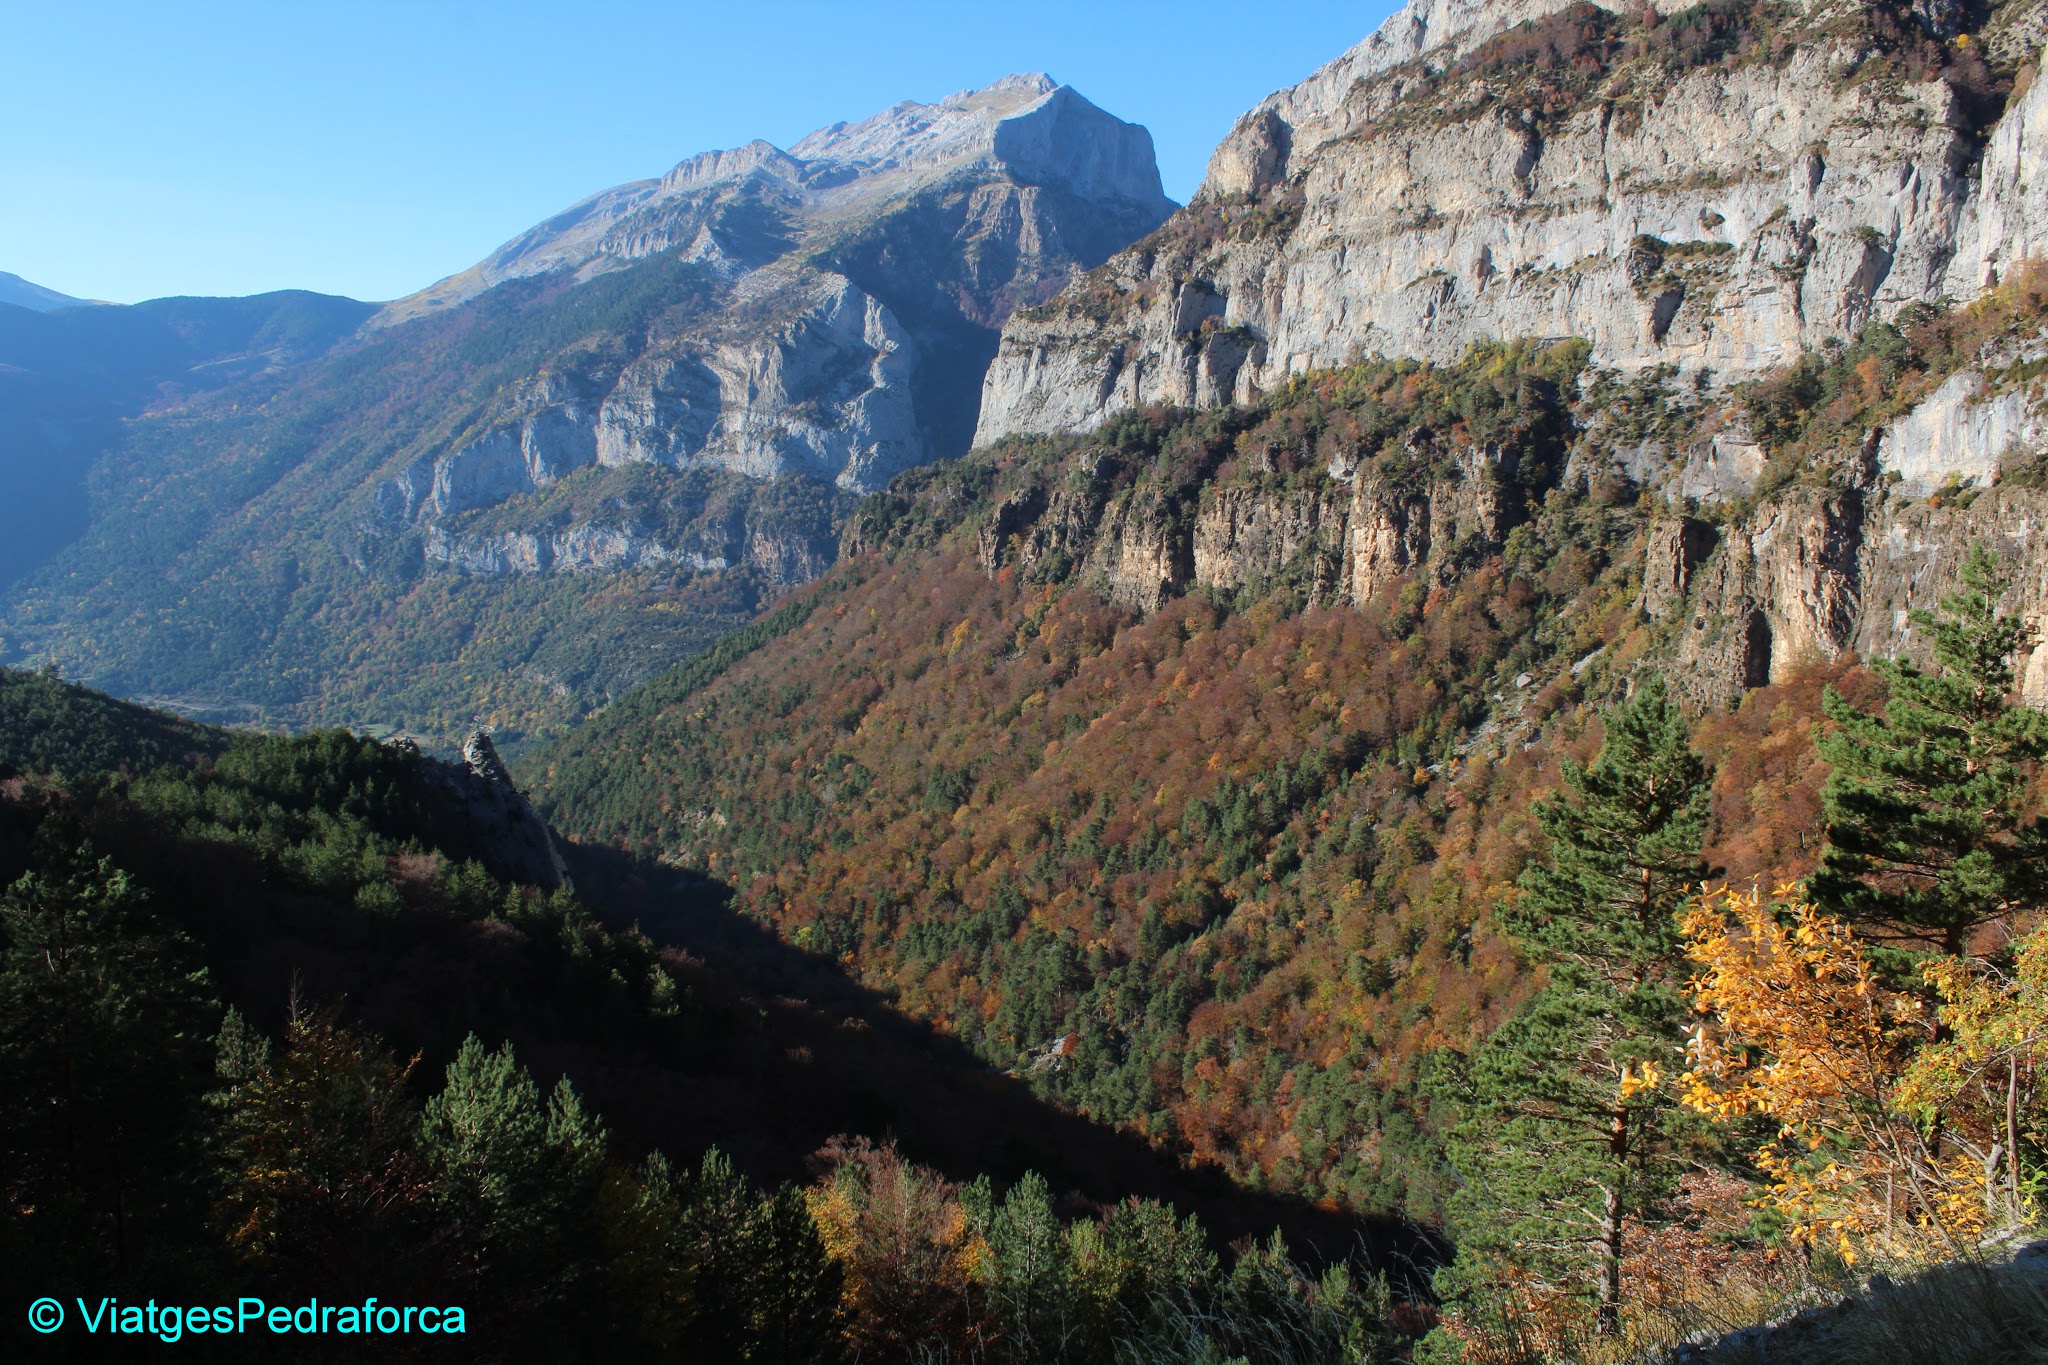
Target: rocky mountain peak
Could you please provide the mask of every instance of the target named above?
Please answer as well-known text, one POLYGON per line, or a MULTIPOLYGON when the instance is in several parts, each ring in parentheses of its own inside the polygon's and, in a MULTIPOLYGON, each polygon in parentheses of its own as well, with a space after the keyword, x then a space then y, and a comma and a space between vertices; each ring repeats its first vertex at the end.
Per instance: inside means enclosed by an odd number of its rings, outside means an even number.
POLYGON ((716 150, 698 154, 682 161, 660 180, 660 190, 666 193, 682 192, 722 182, 739 180, 757 174, 800 184, 804 170, 802 163, 764 140, 756 139, 736 149, 716 150))
POLYGON ((1044 73, 1012 74, 982 89, 959 91, 933 104, 906 100, 870 117, 853 123, 840 122, 812 132, 793 145, 791 154, 806 161, 831 163, 869 173, 973 159, 988 152, 994 124, 1027 111, 1061 87, 1044 73))
MULTIPOLYGON (((799 139, 787 152, 759 139, 733 149, 708 151, 685 159, 660 178, 625 183, 594 195, 509 241, 478 265, 386 307, 373 326, 402 322, 466 299, 507 280, 567 270, 593 274, 681 245, 730 267, 730 250, 707 228, 719 200, 751 194, 766 195, 780 212, 833 221, 929 184, 979 174, 1065 190, 1091 202, 1122 206, 1158 222, 1175 207, 1163 194, 1148 130, 1116 118, 1043 73, 1023 73, 931 103, 905 101, 861 121, 828 125, 799 139)), ((740 269, 765 263, 743 259, 740 269)))
POLYGON ((1453 361, 1474 343, 1530 336, 1586 339, 1598 364, 1628 373, 1666 368, 1709 388, 1758 378, 1791 359, 1942 298, 1970 298, 2039 250, 2040 178, 2023 170, 2048 138, 2047 103, 2021 73, 2037 68, 2048 4, 2019 0, 1993 6, 1944 46, 1958 16, 1933 2, 1903 11, 1824 0, 1640 7, 1609 0, 1412 0, 1368 39, 1244 115, 1216 152, 1195 204, 1046 306, 1013 315, 985 388, 977 441, 1023 432, 1088 430, 1118 408, 1246 401, 1295 375, 1376 354, 1453 361))

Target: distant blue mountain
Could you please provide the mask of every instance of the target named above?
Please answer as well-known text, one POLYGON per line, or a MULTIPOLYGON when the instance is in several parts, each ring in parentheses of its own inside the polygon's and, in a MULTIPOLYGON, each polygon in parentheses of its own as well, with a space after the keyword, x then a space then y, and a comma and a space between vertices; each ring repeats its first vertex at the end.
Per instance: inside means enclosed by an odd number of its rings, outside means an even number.
POLYGON ((0 304, 11 305, 38 311, 47 311, 88 304, 94 301, 72 297, 30 282, 12 273, 0 271, 0 304))

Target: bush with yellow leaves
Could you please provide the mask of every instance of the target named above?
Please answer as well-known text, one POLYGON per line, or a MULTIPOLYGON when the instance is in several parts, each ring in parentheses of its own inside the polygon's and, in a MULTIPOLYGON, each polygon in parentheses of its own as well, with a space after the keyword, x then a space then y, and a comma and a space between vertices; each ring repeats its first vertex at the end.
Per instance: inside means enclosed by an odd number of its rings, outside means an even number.
POLYGON ((1848 1261, 1873 1251, 1903 1259, 1963 1253, 1991 1231, 2027 1221, 2042 1148, 2039 1073, 2048 1023, 2048 932, 2039 928, 2020 943, 2009 972, 1987 958, 1940 957, 1923 964, 1924 990, 1901 989, 1876 970, 1850 926, 1810 904, 1795 885, 1771 894, 1724 888, 1709 894, 1682 920, 1690 954, 1701 967, 1693 997, 1705 1019, 1689 1037, 1684 1103, 1725 1121, 1764 1115, 1779 1126, 1755 1154, 1767 1182, 1759 1204, 1785 1217, 1793 1237, 1827 1242, 1848 1261))

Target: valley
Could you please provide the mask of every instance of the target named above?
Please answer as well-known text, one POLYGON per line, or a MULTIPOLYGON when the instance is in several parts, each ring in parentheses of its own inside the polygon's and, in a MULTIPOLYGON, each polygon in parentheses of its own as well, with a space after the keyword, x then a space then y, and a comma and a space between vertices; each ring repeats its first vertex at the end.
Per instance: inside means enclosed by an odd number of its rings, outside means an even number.
POLYGON ((21 489, 0 530, 0 1073, 13 1281, 38 1263, 202 1293, 410 1283, 474 1304, 477 1358, 1414 1365, 1908 1359, 1990 1365, 2048 1352, 2048 637, 2048 3, 1411 1, 1362 42, 1237 118, 1186 206, 1165 198, 1150 134, 1041 74, 700 156, 585 199, 433 286, 383 305, 302 293, 85 307, 21 281, 0 299, 0 453, 21 489))

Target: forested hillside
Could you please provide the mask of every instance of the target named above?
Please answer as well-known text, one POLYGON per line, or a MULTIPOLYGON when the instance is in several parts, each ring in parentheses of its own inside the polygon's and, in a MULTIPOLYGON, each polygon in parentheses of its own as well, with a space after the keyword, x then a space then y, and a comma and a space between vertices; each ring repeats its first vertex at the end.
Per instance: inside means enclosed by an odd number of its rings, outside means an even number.
POLYGON ((358 328, 355 305, 300 296, 164 311, 132 352, 87 309, 0 321, 1 399, 29 354, 108 398, 54 425, 93 447, 86 528, 0 593, 0 678, 0 1267, 11 1294, 460 1304, 462 1340, 397 1344, 415 1358, 959 1365, 1713 1365, 2048 1361, 2048 133, 2048 2, 1720 0, 1680 10, 1535 0, 1413 0, 1374 36, 1238 120, 1193 204, 1167 215, 1146 136, 1041 75, 691 160, 589 199, 358 328))
MULTIPOLYGON (((392 330, 283 374, 260 377, 127 428, 95 468, 100 501, 90 529, 57 567, 17 588, 7 611, 10 644, 119 691, 177 702, 180 710, 236 721, 330 715, 447 738, 476 714, 520 727, 540 714, 562 717, 697 647, 751 614, 755 586, 744 574, 698 586, 694 569, 666 564, 609 575, 501 579, 425 573, 417 540, 380 540, 364 484, 394 454, 420 438, 418 413, 458 427, 476 420, 490 396, 565 352, 632 350, 663 317, 702 308, 719 283, 695 264, 670 259, 578 289, 563 280, 515 281, 451 313, 392 330), (72 651, 67 631, 90 620, 89 638, 121 639, 115 654, 72 651)), ((752 481, 710 477, 656 493, 610 490, 627 513, 682 530, 704 519, 717 542, 757 493, 752 481)), ((827 493, 794 508, 793 522, 829 541, 834 521, 827 493)))
POLYGON ((0 506, 0 589, 31 572, 84 530, 94 515, 89 478, 99 453, 119 436, 121 422, 153 406, 176 406, 187 400, 315 357, 351 332, 374 311, 374 305, 301 291, 283 291, 244 299, 166 298, 128 307, 99 305, 40 311, 0 303, 0 478, 10 495, 0 506))
MULTIPOLYGON (((1762 1143, 1754 1121, 1784 1096, 1714 1107, 1714 1082, 1685 1068, 1691 985, 1714 940, 1701 885, 1791 887, 1856 820, 1907 819, 1915 787, 1885 813, 1855 804, 1847 739, 1921 675, 1815 652, 1729 705, 1686 711, 1660 680, 1704 623, 1644 582, 1643 565, 1668 510, 1598 454, 1616 439, 1671 439, 1715 412, 1696 396, 1589 370, 1582 345, 1478 346, 1457 366, 1378 362, 1301 379, 1246 408, 1130 413, 1087 437, 1013 439, 900 481, 855 512, 847 560, 821 583, 712 653, 608 710, 527 766, 545 810, 568 833, 727 883, 743 913, 943 1030, 1052 1100, 1256 1187, 1450 1228, 1462 1258, 1439 1288, 1460 1306, 1450 1333, 1477 1360, 1519 1333, 1549 1343, 1669 1331, 1704 1282, 1676 1267, 1704 1255, 1761 1284, 1827 1198, 1783 1199, 1765 1222, 1749 1222, 1745 1181, 1827 1178, 1762 1143), (1330 508, 1404 496, 1429 529, 1409 559, 1331 544, 1330 508), (1617 1146, 1570 1155, 1614 1115, 1617 1146), (1522 1187, 1551 1213, 1509 1212, 1522 1187), (1605 1214, 1590 1196, 1631 1182, 1605 1214)), ((1787 498, 1839 476, 1884 397, 1837 382, 1897 332, 1879 329, 1840 360, 1771 377, 1734 397, 1748 413, 1791 412, 1772 440, 1801 455, 1787 498)), ((1951 675, 1970 659, 1981 702, 2030 735, 2039 713, 2009 702, 2030 641, 2010 615, 2011 575, 1979 565, 1969 601, 1915 620, 1951 675)), ((1884 940, 1859 891, 1923 857, 1905 843, 2006 839, 1988 827, 1873 835, 1876 861, 1839 862, 1826 900, 1796 911, 1883 959, 1884 940)), ((2039 814, 2035 751, 2021 745, 1994 801, 2025 829, 2039 814)), ((1972 919, 2023 936, 2039 904, 2020 892, 1972 919)), ((1951 937, 1960 981, 2012 960, 1951 937)), ((1945 322, 1889 362, 1910 388, 1945 322)), ((1819 1147, 1870 1140, 1827 1119, 1811 1129, 1819 1147)))
MULTIPOLYGON (((1598 739, 1589 714, 1658 639, 1637 614, 1639 518, 1624 491, 1560 489, 1583 348, 1481 350, 1460 368, 1381 364, 1304 381, 1254 409, 1130 416, 1085 440, 1010 442, 916 477, 863 506, 852 534, 877 547, 750 631, 762 647, 652 685, 534 763, 537 793, 563 829, 697 869, 732 884, 743 907, 795 944, 837 957, 872 985, 1064 1102, 1230 1168, 1239 1178, 1358 1208, 1437 1215, 1442 1172, 1410 1091, 1418 1057, 1483 1033, 1524 987, 1487 914, 1527 856, 1529 795, 1554 780, 1556 760, 1598 739), (1378 451, 1365 465, 1428 466, 1432 430, 1513 448, 1501 489, 1536 509, 1501 555, 1479 546, 1445 583, 1414 580, 1360 609, 1319 603, 1308 555, 1228 592, 1188 593, 1144 614, 1102 599, 1077 546, 1040 553, 1001 541, 1003 510, 1073 489, 1161 524, 1186 521, 1240 489, 1325 483, 1310 453, 1340 442, 1378 451), (1602 655, 1576 674, 1556 662, 1602 655)), ((1760 838, 1736 796, 1728 825, 1760 838)), ((1796 781, 1797 745, 1770 776, 1796 781)))
MULTIPOLYGON (((980 1073, 886 1010, 834 987, 829 971, 750 937, 709 902, 680 919, 670 898, 660 942, 600 920, 574 896, 500 880, 429 758, 337 731, 286 739, 213 732, 45 679, 0 674, 0 1077, 10 1098, 0 1135, 7 1206, 1 1275, 12 1294, 184 1302, 381 1300, 463 1308, 462 1338, 387 1340, 379 1358, 837 1360, 914 1349, 995 1351, 1002 1360, 1167 1358, 1202 1341, 1394 1342, 1401 1335, 1388 1282, 1365 1267, 1397 1250, 1386 1230, 1236 1193, 1042 1106, 1019 1087, 980 1073), (1294 1262, 1274 1224, 1288 1223, 1312 1262, 1294 1262)), ((216 1358, 274 1358, 261 1335, 209 1342, 216 1358)), ((91 1337, 32 1339, 17 1320, 9 1338, 96 1359, 91 1337)), ((592 881, 616 892, 642 874, 591 866, 592 881)), ((309 1343, 313 1358, 360 1359, 345 1343, 309 1343)))

